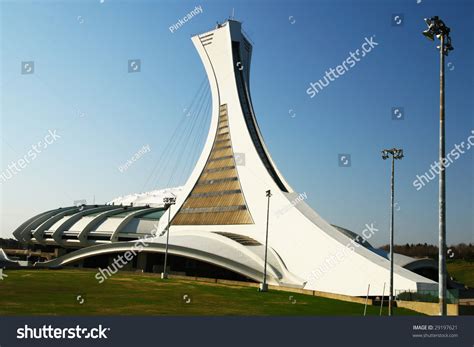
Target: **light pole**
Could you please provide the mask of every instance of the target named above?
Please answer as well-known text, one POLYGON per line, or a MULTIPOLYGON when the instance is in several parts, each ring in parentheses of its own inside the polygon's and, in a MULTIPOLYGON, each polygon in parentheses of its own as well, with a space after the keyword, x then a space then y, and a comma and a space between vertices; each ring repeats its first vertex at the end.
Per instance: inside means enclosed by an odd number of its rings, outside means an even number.
POLYGON ((166 237, 166 245, 165 252, 164 265, 164 269, 162 273, 161 272, 161 277, 162 279, 166 279, 168 278, 167 267, 167 261, 168 253, 169 241, 170 221, 171 210, 171 206, 175 204, 176 202, 176 198, 174 197, 165 197, 163 200, 165 206, 168 210, 168 221, 166 231, 167 236, 166 237))
POLYGON ((268 243, 268 239, 269 219, 270 197, 272 196, 271 191, 272 190, 268 190, 266 191, 267 203, 267 214, 266 229, 265 246, 264 261, 264 265, 263 282, 260 286, 259 291, 264 292, 268 291, 268 285, 266 281, 267 273, 267 261, 268 243))
POLYGON ((395 160, 401 159, 404 157, 402 149, 393 148, 391 149, 386 149, 382 150, 382 159, 385 160, 391 156, 392 160, 391 171, 391 199, 390 222, 390 274, 389 297, 389 316, 392 316, 393 296, 393 284, 394 262, 393 256, 394 238, 394 175, 395 160))
POLYGON ((444 93, 445 87, 445 79, 444 75, 445 67, 445 61, 444 56, 449 54, 453 49, 450 36, 450 30, 438 16, 428 19, 424 19, 429 28, 422 32, 424 36, 433 41, 435 36, 441 41, 438 47, 440 54, 440 118, 439 141, 439 162, 440 166, 439 181, 439 268, 439 311, 442 316, 447 315, 446 298, 446 292, 447 284, 446 279, 447 275, 446 266, 446 216, 445 193, 446 191, 445 180, 445 99, 444 93))

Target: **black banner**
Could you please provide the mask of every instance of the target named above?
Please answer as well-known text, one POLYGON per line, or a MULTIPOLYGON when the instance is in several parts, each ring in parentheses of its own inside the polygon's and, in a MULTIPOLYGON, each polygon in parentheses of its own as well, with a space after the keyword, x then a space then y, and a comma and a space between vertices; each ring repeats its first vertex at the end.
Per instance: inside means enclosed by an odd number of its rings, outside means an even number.
POLYGON ((228 346, 366 346, 428 346, 432 347, 443 346, 474 346, 474 316, 449 317, 296 317, 105 317, 0 317, 0 347, 21 346, 155 346, 228 346))

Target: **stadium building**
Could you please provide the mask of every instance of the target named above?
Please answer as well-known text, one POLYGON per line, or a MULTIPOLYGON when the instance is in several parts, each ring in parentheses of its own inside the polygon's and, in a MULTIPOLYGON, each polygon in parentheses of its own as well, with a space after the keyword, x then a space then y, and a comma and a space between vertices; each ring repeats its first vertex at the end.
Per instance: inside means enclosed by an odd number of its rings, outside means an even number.
MULTIPOLYGON (((261 282, 263 277, 266 227, 269 220, 267 283, 271 284, 365 297, 370 283, 370 295, 382 295, 386 283, 388 288, 390 263, 387 252, 375 248, 363 237, 345 229, 332 225, 320 217, 288 183, 275 165, 264 142, 256 120, 250 94, 250 65, 253 47, 241 28, 241 22, 229 20, 210 31, 191 38, 206 70, 212 96, 212 112, 209 132, 204 147, 195 167, 184 186, 123 197, 103 205, 85 205, 60 208, 44 212, 26 221, 14 231, 14 236, 20 241, 61 250, 58 257, 35 264, 51 268, 69 265, 103 267, 108 265, 113 257, 133 248, 138 239, 147 240, 147 245, 125 268, 159 272, 163 271, 163 255, 169 234, 169 273, 247 280, 261 282), (163 198, 175 197, 175 205, 164 205, 163 198)), ((395 255, 394 290, 436 290, 437 265, 432 261, 395 255)))

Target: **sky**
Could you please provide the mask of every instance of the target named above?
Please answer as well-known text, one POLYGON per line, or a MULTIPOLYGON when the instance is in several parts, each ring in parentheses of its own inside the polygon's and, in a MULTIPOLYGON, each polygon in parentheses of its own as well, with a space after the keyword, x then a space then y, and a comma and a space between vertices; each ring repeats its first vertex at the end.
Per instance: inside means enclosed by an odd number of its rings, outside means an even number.
MULTIPOLYGON (((372 223, 378 230, 370 241, 374 245, 387 244, 389 239, 390 162, 382 160, 380 152, 383 148, 402 147, 406 157, 396 162, 396 186, 395 243, 438 243, 438 177, 417 190, 413 184, 417 176, 425 174, 438 157, 439 125, 439 56, 435 44, 420 34, 426 27, 423 18, 439 15, 450 28, 454 49, 446 59, 446 148, 448 152, 473 135, 474 45, 472 26, 474 14, 473 1, 445 1, 423 0, 397 1, 125 1, 104 0, 84 1, 5 1, 1 0, 1 81, 0 98, 1 174, 7 177, 8 165, 26 156, 30 161, 10 178, 1 180, 0 237, 8 237, 26 219, 45 210, 72 205, 75 200, 103 203, 122 195, 183 184, 202 147, 208 124, 205 118, 189 133, 197 139, 184 163, 169 153, 188 152, 175 129, 191 129, 192 117, 186 117, 189 105, 202 85, 206 86, 204 69, 190 39, 192 35, 207 31, 233 14, 254 44, 251 71, 251 91, 257 120, 273 159, 294 190, 307 195, 307 203, 329 222, 359 232, 372 223), (371 50, 348 70, 311 98, 307 91, 311 83, 323 78, 330 68, 334 69, 367 41, 373 42, 371 50), (203 10, 173 33, 169 28, 197 7, 203 10), (123 171, 123 164, 140 151, 141 157, 123 171), (130 60, 138 63, 139 71, 129 72, 130 60), (351 158, 341 163, 341 154, 351 158), (394 118, 396 108, 401 119, 394 118)), ((474 242, 474 170, 473 151, 463 150, 447 169, 447 244, 474 242)), ((202 103, 210 98, 203 94, 202 103)))

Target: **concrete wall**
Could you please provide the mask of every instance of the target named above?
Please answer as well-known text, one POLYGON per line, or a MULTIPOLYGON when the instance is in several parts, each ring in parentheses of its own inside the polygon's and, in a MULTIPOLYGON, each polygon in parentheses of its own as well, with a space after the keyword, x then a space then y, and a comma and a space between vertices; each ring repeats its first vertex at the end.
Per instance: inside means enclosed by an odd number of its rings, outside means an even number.
MULTIPOLYGON (((437 303, 420 302, 412 301, 397 301, 397 307, 407 308, 408 309, 429 315, 434 316, 439 315, 439 304, 437 303)), ((447 312, 449 316, 455 316, 459 315, 459 304, 447 304, 447 312)))
MULTIPOLYGON (((276 291, 282 291, 307 295, 321 297, 343 301, 357 303, 361 304, 365 304, 366 300, 365 298, 356 297, 345 295, 304 289, 270 285, 269 289, 276 291)), ((175 275, 169 275, 169 278, 188 280, 191 280, 209 283, 215 283, 227 285, 233 285, 237 286, 258 288, 260 283, 217 279, 209 278, 175 275)), ((368 298, 367 303, 369 305, 373 305, 373 300, 368 298)))

